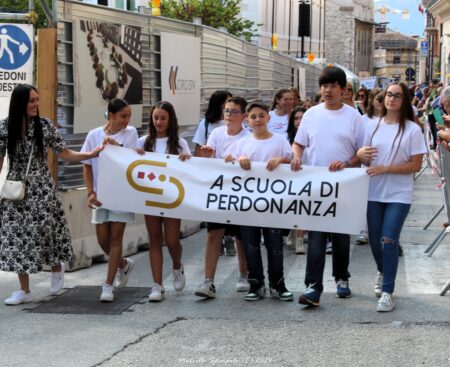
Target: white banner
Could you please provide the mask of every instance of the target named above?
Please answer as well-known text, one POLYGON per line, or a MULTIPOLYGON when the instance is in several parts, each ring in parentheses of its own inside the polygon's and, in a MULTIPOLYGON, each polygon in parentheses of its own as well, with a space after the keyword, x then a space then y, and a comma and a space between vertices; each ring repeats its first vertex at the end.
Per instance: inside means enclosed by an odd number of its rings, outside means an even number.
POLYGON ((200 50, 200 39, 192 36, 182 35, 173 33, 161 32, 161 85, 162 99, 168 101, 173 104, 177 115, 179 125, 196 125, 200 118, 200 109, 201 101, 200 97, 201 89, 200 50))
POLYGON ((276 228, 294 228, 339 233, 358 234, 365 229, 369 177, 363 168, 344 169, 338 172, 329 172, 327 168, 319 167, 304 167, 300 172, 292 172, 289 165, 282 165, 272 172, 266 171, 264 163, 252 163, 251 171, 244 171, 238 164, 226 163, 220 159, 192 158, 184 162, 180 161, 177 156, 149 153, 142 156, 129 149, 112 146, 106 146, 99 159, 98 197, 104 208, 139 213, 194 220, 276 228))
POLYGON ((360 81, 361 87, 365 87, 365 88, 370 90, 375 88, 377 79, 376 76, 372 76, 374 77, 361 78, 360 81))

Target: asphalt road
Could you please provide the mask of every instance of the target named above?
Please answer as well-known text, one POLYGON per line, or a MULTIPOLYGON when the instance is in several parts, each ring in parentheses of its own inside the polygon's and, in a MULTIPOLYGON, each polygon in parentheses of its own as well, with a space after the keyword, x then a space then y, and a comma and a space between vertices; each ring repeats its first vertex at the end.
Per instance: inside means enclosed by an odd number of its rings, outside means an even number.
MULTIPOLYGON (((296 300, 304 289, 305 255, 295 255, 291 249, 285 248, 285 274, 287 287, 295 293, 294 302, 282 302, 269 296, 257 302, 246 302, 234 289, 237 273, 236 257, 220 257, 216 278, 217 296, 215 300, 199 300, 194 294, 194 289, 203 279, 203 254, 205 234, 203 230, 183 240, 187 286, 182 292, 175 292, 172 287, 169 258, 166 251, 165 276, 166 300, 158 304, 148 303, 145 298, 120 315, 66 315, 29 313, 25 310, 48 300, 49 273, 42 273, 32 277, 34 304, 11 307, 0 305, 0 366, 214 366, 450 366, 450 294, 444 297, 439 296, 440 289, 450 277, 450 262, 449 239, 445 240, 432 257, 423 257, 423 251, 439 231, 445 215, 441 214, 427 232, 421 229, 441 205, 442 195, 436 188, 438 182, 429 170, 417 181, 414 204, 400 240, 406 254, 400 261, 395 295, 396 309, 389 313, 376 313, 376 299, 372 292, 376 269, 368 246, 352 246, 350 285, 354 296, 349 299, 336 299, 334 282, 331 276, 331 256, 327 257, 325 276, 325 289, 319 309, 308 309, 298 304, 296 300)), ((66 274, 65 286, 69 288, 79 285, 99 285, 105 280, 106 264, 97 264, 90 268, 66 274)), ((133 256, 136 261, 136 267, 128 286, 151 287, 151 280, 147 251, 133 256)), ((17 286, 16 275, 0 272, 0 298, 5 299, 17 286)))

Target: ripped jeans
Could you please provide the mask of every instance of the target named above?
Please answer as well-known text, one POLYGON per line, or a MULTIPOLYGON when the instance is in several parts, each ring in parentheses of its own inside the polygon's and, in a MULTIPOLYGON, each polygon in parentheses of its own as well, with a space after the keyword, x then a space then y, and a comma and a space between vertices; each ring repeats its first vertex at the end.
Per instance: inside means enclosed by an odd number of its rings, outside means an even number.
POLYGON ((398 265, 398 245, 401 231, 405 220, 410 210, 410 204, 398 203, 388 203, 372 201, 368 201, 367 217, 369 241, 378 271, 383 274, 382 292, 393 294, 398 265))
POLYGON ((245 226, 241 226, 241 230, 247 262, 247 267, 249 272, 248 276, 249 280, 258 280, 261 284, 264 280, 264 271, 261 253, 261 232, 264 238, 264 242, 267 252, 269 283, 276 285, 283 276, 283 237, 281 229, 245 226))

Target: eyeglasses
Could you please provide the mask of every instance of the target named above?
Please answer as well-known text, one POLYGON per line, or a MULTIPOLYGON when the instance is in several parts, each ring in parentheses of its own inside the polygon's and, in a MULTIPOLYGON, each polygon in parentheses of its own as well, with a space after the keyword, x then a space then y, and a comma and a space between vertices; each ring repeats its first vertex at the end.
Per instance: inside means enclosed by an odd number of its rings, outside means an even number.
POLYGON ((242 111, 241 110, 231 109, 223 109, 223 113, 224 115, 228 113, 232 115, 233 116, 235 116, 242 113, 242 111))
POLYGON ((361 95, 357 95, 357 98, 362 98, 360 99, 365 98, 365 95, 363 94, 359 94, 361 95))
POLYGON ((395 100, 396 101, 398 101, 402 99, 403 98, 403 94, 399 93, 394 94, 394 93, 389 92, 386 94, 386 98, 391 98, 395 100))

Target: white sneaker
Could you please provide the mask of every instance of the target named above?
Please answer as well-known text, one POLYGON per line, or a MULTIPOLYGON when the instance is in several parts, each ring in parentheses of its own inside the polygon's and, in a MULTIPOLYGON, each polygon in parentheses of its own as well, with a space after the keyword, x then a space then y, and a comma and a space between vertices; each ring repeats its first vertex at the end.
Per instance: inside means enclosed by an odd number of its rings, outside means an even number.
POLYGON ((100 301, 103 302, 113 302, 114 300, 114 286, 107 284, 103 284, 102 287, 102 292, 100 297, 100 301))
POLYGON ((328 242, 326 245, 326 254, 332 254, 332 242, 328 242))
POLYGON ((200 297, 207 298, 215 298, 216 296, 216 291, 215 286, 212 280, 207 279, 201 284, 196 288, 195 295, 200 297))
POLYGON ((361 245, 367 244, 369 241, 366 233, 362 232, 364 233, 362 233, 356 237, 356 244, 361 245))
POLYGON ((60 272, 52 272, 50 291, 51 296, 52 295, 56 295, 63 289, 64 283, 64 274, 65 270, 64 263, 62 262, 60 263, 61 267, 61 268, 60 272))
POLYGON ((125 258, 127 265, 123 268, 118 268, 114 284, 114 287, 117 289, 125 287, 128 281, 129 276, 133 270, 135 265, 135 263, 132 259, 125 258))
POLYGON ((151 292, 149 295, 149 302, 159 302, 165 299, 165 291, 164 287, 163 287, 157 283, 153 283, 151 290, 151 292))
POLYGON ((376 276, 374 288, 374 292, 377 297, 381 297, 382 293, 382 286, 383 278, 383 274, 379 272, 377 272, 377 276, 376 276))
POLYGON ((7 305, 18 305, 23 303, 27 303, 31 302, 32 295, 31 291, 27 293, 23 290, 19 290, 12 293, 12 295, 8 298, 3 301, 7 305))
POLYGON ((377 311, 380 312, 388 312, 393 310, 395 306, 391 294, 384 292, 383 292, 380 299, 379 300, 377 306, 377 311))
POLYGON ((295 245, 295 253, 298 254, 305 254, 307 249, 306 250, 306 246, 304 243, 304 239, 300 237, 299 236, 296 240, 295 245))
POLYGON ((289 247, 294 247, 296 242, 296 234, 295 230, 291 230, 288 235, 286 241, 286 246, 289 247))
POLYGON ((184 273, 184 268, 182 263, 180 269, 172 269, 173 277, 173 286, 176 291, 180 291, 184 289, 186 283, 186 279, 184 273))
POLYGON ((248 283, 248 279, 247 275, 243 274, 240 273, 237 280, 236 287, 236 291, 239 292, 248 292, 250 289, 250 284, 248 283))

